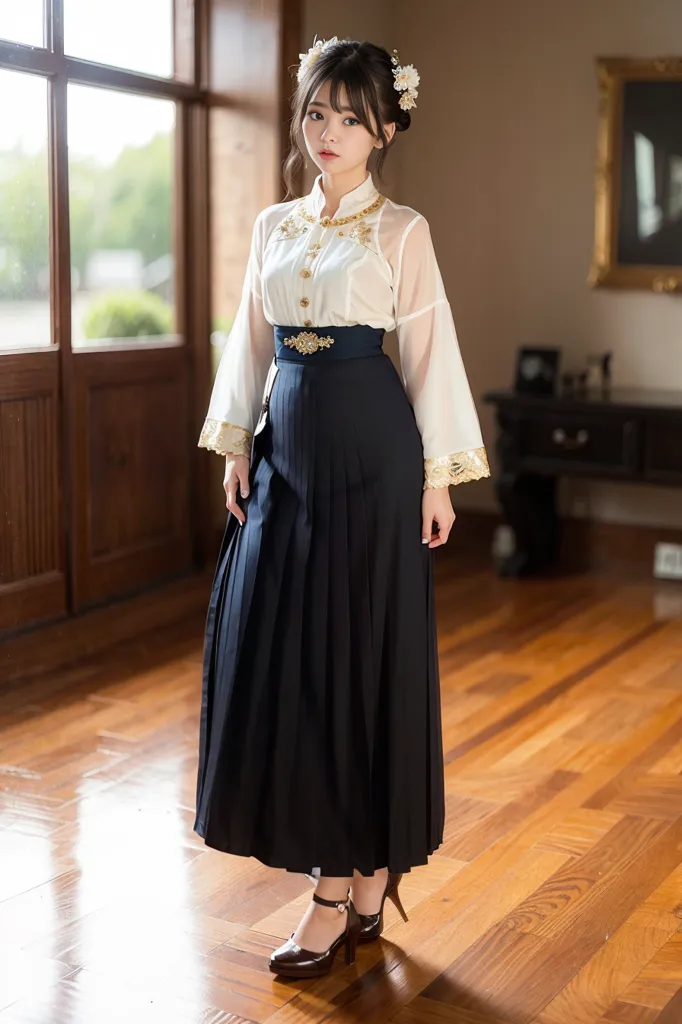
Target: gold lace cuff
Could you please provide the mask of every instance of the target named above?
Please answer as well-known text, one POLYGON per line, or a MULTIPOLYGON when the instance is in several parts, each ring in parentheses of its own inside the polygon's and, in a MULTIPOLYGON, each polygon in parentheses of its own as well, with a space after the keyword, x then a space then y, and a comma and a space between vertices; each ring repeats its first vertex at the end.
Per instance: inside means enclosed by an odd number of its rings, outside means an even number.
POLYGON ((204 423, 199 439, 198 446, 214 451, 221 455, 234 454, 244 455, 249 457, 251 453, 252 433, 244 428, 231 423, 207 418, 204 423))
POLYGON ((425 458, 425 473, 424 490, 430 488, 438 488, 450 485, 455 485, 491 476, 485 446, 476 449, 434 458, 425 458))

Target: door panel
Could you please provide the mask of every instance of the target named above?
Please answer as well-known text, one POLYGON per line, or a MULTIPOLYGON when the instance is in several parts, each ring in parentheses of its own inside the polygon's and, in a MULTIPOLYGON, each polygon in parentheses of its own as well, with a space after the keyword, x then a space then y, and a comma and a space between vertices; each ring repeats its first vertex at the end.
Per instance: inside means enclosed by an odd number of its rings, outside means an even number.
POLYGON ((134 352, 78 353, 73 360, 75 383, 75 444, 76 528, 74 540, 75 571, 74 610, 111 597, 136 590, 189 569, 192 561, 189 497, 188 397, 185 347, 134 352))
POLYGON ((66 610, 66 587, 64 567, 62 498, 60 483, 60 426, 57 352, 3 356, 0 380, 0 553, 0 631, 18 627, 33 621, 58 615, 66 610))

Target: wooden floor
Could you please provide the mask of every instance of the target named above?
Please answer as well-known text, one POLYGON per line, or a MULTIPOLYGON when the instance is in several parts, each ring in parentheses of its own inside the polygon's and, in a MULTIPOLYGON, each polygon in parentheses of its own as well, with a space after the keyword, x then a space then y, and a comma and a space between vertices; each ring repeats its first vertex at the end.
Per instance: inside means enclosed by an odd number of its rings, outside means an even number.
POLYGON ((465 571, 449 557, 437 558, 447 813, 445 842, 426 867, 414 868, 401 885, 408 923, 387 903, 387 928, 380 942, 358 948, 357 964, 348 968, 340 955, 331 974, 315 982, 283 982, 267 971, 267 954, 291 933, 311 896, 308 879, 206 849, 192 831, 200 678, 202 620, 126 642, 73 668, 10 686, 0 698, 0 1024, 203 1024, 343 1022, 410 1024, 651 1024, 681 1024, 682 1014, 682 585, 654 586, 578 576, 530 582, 499 581, 486 569, 465 571))

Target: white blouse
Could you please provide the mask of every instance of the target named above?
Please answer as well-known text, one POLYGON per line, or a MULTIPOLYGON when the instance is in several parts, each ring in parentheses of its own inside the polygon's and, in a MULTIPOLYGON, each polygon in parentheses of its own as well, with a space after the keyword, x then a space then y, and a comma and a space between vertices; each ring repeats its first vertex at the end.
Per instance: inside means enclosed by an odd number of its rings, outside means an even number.
POLYGON ((394 203, 378 193, 369 173, 364 183, 342 197, 334 218, 320 216, 326 202, 319 175, 309 196, 267 207, 256 219, 242 296, 234 324, 221 358, 199 444, 220 453, 250 454, 253 435, 276 372, 273 325, 305 328, 362 324, 397 332, 403 381, 421 436, 425 462, 424 487, 441 487, 491 475, 476 410, 459 349, 454 322, 425 218, 411 208, 394 203))

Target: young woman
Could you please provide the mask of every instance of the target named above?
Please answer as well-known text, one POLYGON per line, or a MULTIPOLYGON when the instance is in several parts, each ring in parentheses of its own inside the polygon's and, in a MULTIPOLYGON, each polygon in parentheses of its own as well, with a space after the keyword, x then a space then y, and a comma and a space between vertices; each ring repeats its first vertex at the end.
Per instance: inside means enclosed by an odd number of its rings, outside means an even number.
POLYGON ((328 970, 342 944, 352 964, 356 942, 373 940, 382 932, 384 899, 389 895, 403 913, 397 888, 402 874, 424 863, 442 841, 444 818, 443 762, 432 560, 455 520, 447 486, 490 475, 480 429, 426 219, 414 210, 387 200, 376 188, 367 162, 376 155, 378 174, 397 133, 408 130, 420 76, 376 44, 332 39, 301 55, 287 172, 290 181, 304 152, 321 170, 309 195, 266 208, 256 220, 241 304, 220 364, 199 444, 226 457, 225 488, 229 513, 207 616, 195 830, 208 846, 310 876, 317 884, 312 900, 293 936, 271 954, 270 969, 288 976, 312 976, 328 970), (403 382, 382 347, 383 334, 397 330, 403 382))

